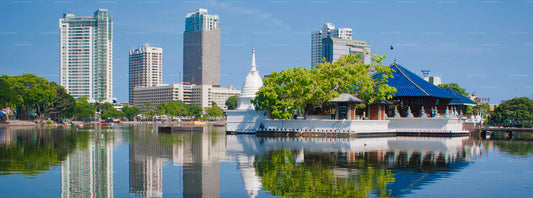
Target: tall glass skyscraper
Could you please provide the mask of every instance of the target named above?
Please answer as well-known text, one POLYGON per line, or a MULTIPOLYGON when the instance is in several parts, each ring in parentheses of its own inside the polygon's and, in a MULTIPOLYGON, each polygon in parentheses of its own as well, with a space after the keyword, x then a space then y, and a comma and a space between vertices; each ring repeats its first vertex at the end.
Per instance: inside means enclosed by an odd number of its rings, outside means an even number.
POLYGON ((207 85, 220 86, 220 25, 218 15, 210 15, 207 13, 207 9, 198 9, 196 12, 188 13, 185 20, 184 44, 183 61, 183 81, 199 85, 207 85))
POLYGON ((90 101, 106 101, 111 102, 113 95, 113 73, 112 52, 113 28, 112 19, 107 9, 99 9, 94 13, 94 17, 88 16, 76 16, 73 14, 66 14, 59 20, 60 34, 60 83, 74 98, 78 98, 82 96, 87 96, 90 101))

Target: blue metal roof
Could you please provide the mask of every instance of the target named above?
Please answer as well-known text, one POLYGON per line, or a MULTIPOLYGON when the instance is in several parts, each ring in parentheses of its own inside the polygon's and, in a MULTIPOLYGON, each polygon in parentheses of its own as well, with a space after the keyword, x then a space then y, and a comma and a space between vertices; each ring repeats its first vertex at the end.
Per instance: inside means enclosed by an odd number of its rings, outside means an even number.
POLYGON ((395 97, 426 97, 449 98, 458 98, 449 92, 438 87, 428 82, 412 72, 408 70, 399 64, 393 63, 390 67, 396 72, 392 73, 394 78, 389 78, 387 83, 388 85, 396 88, 397 90, 395 97))
POLYGON ((449 104, 450 105, 476 105, 477 103, 453 89, 449 87, 447 87, 443 89, 447 91, 448 91, 452 94, 457 97, 456 99, 452 99, 449 104))

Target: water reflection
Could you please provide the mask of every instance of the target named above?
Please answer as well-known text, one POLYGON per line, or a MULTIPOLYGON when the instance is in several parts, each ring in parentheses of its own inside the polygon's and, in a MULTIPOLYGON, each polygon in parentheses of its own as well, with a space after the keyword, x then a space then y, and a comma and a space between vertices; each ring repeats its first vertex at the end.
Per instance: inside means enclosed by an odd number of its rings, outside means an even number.
MULTIPOLYGON (((120 140, 119 133, 113 133, 113 131, 99 130, 100 131, 82 132, 83 133, 88 134, 89 138, 87 142, 83 142, 77 145, 76 146, 76 150, 69 155, 61 165, 61 197, 113 197, 113 150, 115 142, 120 140)), ((75 133, 71 133, 74 134, 79 133, 79 130, 75 133)))
POLYGON ((130 196, 159 197, 163 196, 163 189, 162 179, 163 175, 162 168, 163 161, 171 160, 173 165, 182 167, 182 171, 177 175, 181 178, 182 184, 179 184, 184 197, 219 197, 220 164, 219 159, 224 156, 225 150, 225 135, 222 128, 204 127, 203 132, 194 132, 186 131, 174 134, 168 134, 146 133, 145 130, 137 128, 133 130, 133 137, 130 141, 130 196))
POLYGON ((76 145, 83 144, 87 141, 87 134, 83 133, 72 133, 65 131, 54 131, 43 129, 12 128, 0 128, 0 175, 23 174, 29 176, 35 176, 41 174, 51 169, 51 167, 60 165, 76 147, 76 145))
POLYGON ((442 177, 442 173, 462 168, 470 162, 480 156, 483 152, 480 142, 474 142, 467 137, 445 138, 398 137, 380 138, 345 139, 331 138, 259 138, 252 136, 227 136, 228 156, 237 158, 245 187, 250 197, 255 197, 260 187, 274 196, 292 197, 329 196, 372 196, 383 197, 396 196, 407 193, 412 189, 442 177))
MULTIPOLYGON (((143 126, 125 128, 104 128, 85 131, 33 129, 0 129, 0 173, 2 181, 10 181, 5 175, 20 174, 35 180, 58 167, 56 194, 62 197, 111 197, 125 193, 130 196, 143 197, 153 197, 174 196, 173 191, 184 197, 224 197, 228 191, 244 193, 249 197, 274 196, 291 197, 334 197, 338 196, 359 197, 393 197, 405 195, 461 171, 472 162, 493 150, 522 158, 530 157, 533 152, 533 147, 530 141, 478 140, 466 137, 449 138, 397 137, 348 139, 342 138, 268 138, 249 135, 225 135, 223 128, 207 127, 201 132, 186 132, 170 134, 158 134, 156 128, 143 126), (221 189, 221 184, 231 183, 237 189, 221 189), (117 147, 126 149, 117 154, 117 147), (176 183, 167 183, 171 177, 176 183), (236 177, 242 181, 229 180, 236 177), (115 159, 128 159, 123 162, 115 159)), ((23 186, 12 191, 25 190, 23 186)))

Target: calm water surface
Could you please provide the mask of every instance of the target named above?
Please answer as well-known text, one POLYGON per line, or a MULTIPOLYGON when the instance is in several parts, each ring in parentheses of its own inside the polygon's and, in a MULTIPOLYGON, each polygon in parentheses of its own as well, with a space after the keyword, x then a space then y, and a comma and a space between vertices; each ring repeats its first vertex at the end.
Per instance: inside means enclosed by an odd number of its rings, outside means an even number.
POLYGON ((249 135, 225 135, 224 128, 205 127, 203 132, 186 132, 178 134, 158 134, 152 126, 119 127, 83 130, 9 129, 0 129, 0 187, 1 197, 274 197, 505 197, 532 197, 533 188, 533 145, 530 141, 476 140, 468 137, 448 138, 395 137, 350 139, 328 138, 262 138, 249 135))

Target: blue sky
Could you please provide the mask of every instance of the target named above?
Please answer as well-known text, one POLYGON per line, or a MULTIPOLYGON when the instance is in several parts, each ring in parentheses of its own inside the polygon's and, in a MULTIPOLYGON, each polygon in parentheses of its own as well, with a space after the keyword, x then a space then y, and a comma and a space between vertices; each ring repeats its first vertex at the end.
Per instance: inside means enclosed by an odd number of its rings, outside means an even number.
POLYGON ((386 64, 390 64, 395 56, 398 63, 418 74, 425 68, 442 78, 443 82, 454 82, 481 97, 489 97, 492 104, 518 96, 533 97, 533 68, 531 64, 533 56, 533 1, 356 1, 286 1, 282 0, 264 1, 158 1, 114 0, 88 1, 6 0, 0 2, 0 73, 11 75, 34 73, 57 83, 59 76, 59 33, 58 22, 64 13, 73 13, 79 16, 91 16, 99 7, 108 9, 114 20, 114 96, 123 102, 128 100, 128 53, 130 49, 139 48, 144 42, 163 48, 163 83, 178 83, 182 75, 184 14, 206 7, 210 13, 220 15, 221 31, 221 82, 224 87, 232 85, 240 90, 251 62, 251 49, 255 44, 258 68, 261 75, 295 66, 310 66, 310 33, 319 29, 324 22, 332 22, 338 27, 348 27, 353 29, 353 39, 367 41, 371 46, 371 52, 388 55, 386 64), (393 52, 389 48, 390 44, 394 46, 393 52))

